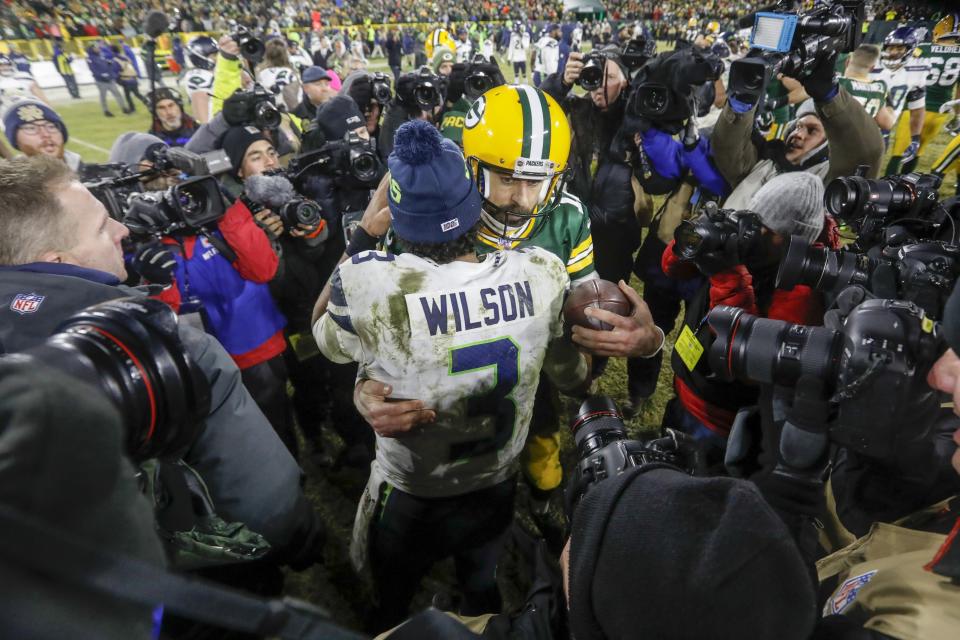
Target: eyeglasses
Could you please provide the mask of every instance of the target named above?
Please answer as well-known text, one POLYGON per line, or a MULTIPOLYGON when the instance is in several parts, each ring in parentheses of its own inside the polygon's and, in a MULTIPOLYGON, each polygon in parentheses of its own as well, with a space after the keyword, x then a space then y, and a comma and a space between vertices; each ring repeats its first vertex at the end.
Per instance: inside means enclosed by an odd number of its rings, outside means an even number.
POLYGON ((29 135, 38 135, 41 131, 52 134, 61 131, 58 125, 52 122, 47 121, 43 121, 38 123, 28 123, 20 126, 19 131, 29 135))

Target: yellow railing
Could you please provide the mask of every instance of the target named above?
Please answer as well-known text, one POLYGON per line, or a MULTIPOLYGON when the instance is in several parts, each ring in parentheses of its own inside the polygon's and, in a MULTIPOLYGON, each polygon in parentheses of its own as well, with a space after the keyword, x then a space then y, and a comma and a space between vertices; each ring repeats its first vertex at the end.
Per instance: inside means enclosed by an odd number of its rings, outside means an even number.
MULTIPOLYGON (((51 39, 22 39, 8 40, 0 39, 0 52, 9 53, 11 45, 30 59, 48 59, 52 58, 55 41, 51 39)), ((102 41, 115 44, 120 41, 122 36, 109 35, 96 37, 81 37, 65 39, 61 42, 62 49, 69 54, 82 56, 89 45, 102 41)), ((337 30, 355 29, 358 35, 365 40, 366 30, 371 26, 378 30, 413 27, 419 29, 435 28, 437 23, 380 23, 382 24, 329 26, 324 28, 337 30)), ((163 34, 158 38, 157 57, 165 57, 170 55, 172 44, 170 34, 163 34)), ((207 35, 217 38, 224 32, 198 32, 178 33, 184 43, 197 36, 207 35)), ((140 47, 146 37, 139 35, 126 40, 131 46, 140 47)), ((286 34, 306 32, 307 28, 283 30, 286 34)), ((484 25, 500 25, 503 21, 479 22, 484 25)))

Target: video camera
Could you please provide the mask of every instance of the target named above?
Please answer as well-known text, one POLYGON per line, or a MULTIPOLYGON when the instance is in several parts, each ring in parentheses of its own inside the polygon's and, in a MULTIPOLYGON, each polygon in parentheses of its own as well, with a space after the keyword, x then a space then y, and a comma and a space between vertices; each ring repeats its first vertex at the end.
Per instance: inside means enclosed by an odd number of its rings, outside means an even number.
POLYGON ((286 230, 300 230, 302 225, 315 228, 322 223, 322 211, 320 205, 314 201, 298 195, 291 181, 286 176, 284 171, 281 170, 267 174, 251 176, 244 181, 245 192, 241 197, 253 215, 266 208, 268 208, 280 217, 286 230))
POLYGON ((117 163, 86 165, 83 170, 83 184, 105 207, 111 217, 119 221, 124 219, 130 198, 135 194, 143 193, 143 183, 160 174, 175 169, 192 176, 217 175, 231 169, 231 163, 223 150, 217 150, 202 154, 197 154, 180 147, 169 147, 157 145, 149 150, 145 159, 152 163, 152 168, 142 171, 117 163))
POLYGON ((656 55, 656 42, 654 38, 645 35, 641 33, 623 43, 620 56, 625 66, 632 72, 641 68, 648 60, 656 55))
POLYGON ((875 257, 853 251, 834 251, 824 248, 812 247, 801 237, 795 236, 790 239, 786 253, 778 271, 776 283, 777 288, 792 290, 796 285, 805 285, 817 290, 837 294, 849 285, 861 285, 876 297, 907 300, 921 308, 927 316, 938 320, 942 318, 945 305, 960 273, 960 247, 943 242, 931 241, 884 247, 879 256, 875 257))
POLYGON ((380 161, 374 149, 372 141, 362 139, 355 131, 348 131, 342 140, 323 141, 320 148, 294 157, 289 163, 287 172, 298 191, 303 191, 305 181, 314 175, 319 174, 334 177, 351 177, 359 182, 367 184, 376 182, 380 177, 380 161))
POLYGON ((487 91, 495 87, 506 83, 505 79, 497 64, 492 58, 488 59, 481 54, 476 54, 467 66, 465 72, 463 94, 468 101, 474 101, 487 91))
POLYGON ((276 104, 274 94, 259 84, 255 84, 251 90, 245 91, 239 89, 223 102, 223 117, 230 126, 246 126, 251 125, 263 130, 269 130, 278 128, 282 121, 282 115, 276 104))
POLYGON ((2 357, 46 364, 98 387, 120 411, 126 430, 126 450, 135 463, 151 458, 178 457, 195 440, 210 409, 210 389, 206 378, 185 351, 178 334, 176 314, 165 303, 146 297, 131 297, 112 300, 89 307, 71 316, 42 344, 26 351, 2 357))
POLYGON ((877 180, 871 180, 860 176, 840 177, 830 182, 825 189, 825 204, 829 213, 850 225, 859 234, 855 246, 857 250, 864 251, 879 243, 890 244, 907 235, 921 239, 946 239, 937 237, 945 222, 949 222, 951 226, 950 241, 958 241, 954 220, 949 210, 938 200, 938 190, 943 179, 935 174, 910 173, 898 176, 890 176, 877 180))
POLYGON ((665 436, 644 441, 629 439, 623 417, 615 403, 608 396, 594 396, 585 400, 569 426, 577 449, 578 463, 565 491, 564 497, 567 515, 571 516, 580 499, 599 482, 621 474, 631 467, 644 466, 675 469, 694 475, 702 469, 698 448, 689 435, 667 428, 665 436))
POLYGON ((811 375, 823 381, 836 415, 828 427, 831 441, 873 458, 890 460, 901 442, 916 439, 918 429, 930 430, 934 422, 931 418, 940 409, 939 396, 926 383, 926 374, 946 348, 938 327, 920 308, 911 302, 885 299, 870 299, 855 307, 845 319, 841 330, 792 324, 784 321, 756 317, 737 307, 717 306, 708 313, 707 320, 716 337, 709 350, 709 365, 716 376, 725 381, 739 380, 793 387, 802 375, 811 375))
POLYGON ((401 76, 397 83, 395 100, 400 104, 408 109, 412 108, 431 112, 443 102, 445 89, 444 79, 437 75, 427 66, 421 66, 418 70, 401 76))
POLYGON ((239 45, 241 55, 252 64, 259 64, 263 59, 265 52, 265 46, 263 42, 252 34, 246 27, 238 26, 235 31, 228 35, 239 45))
POLYGON ((206 235, 206 227, 215 223, 225 214, 227 208, 217 180, 211 176, 201 176, 188 179, 164 191, 133 194, 129 199, 125 216, 121 220, 135 235, 152 236, 156 237, 178 233, 206 235))
POLYGON ((792 0, 782 0, 777 6, 778 12, 757 12, 751 38, 751 48, 746 57, 732 63, 729 76, 728 91, 736 100, 755 105, 765 94, 769 80, 780 74, 799 79, 809 75, 819 62, 836 53, 851 52, 858 47, 862 39, 861 26, 865 18, 864 0, 837 0, 825 5, 819 5, 802 14, 792 9, 797 3, 792 0))
POLYGON ((722 60, 711 54, 695 49, 688 48, 658 55, 642 67, 633 81, 631 93, 627 101, 626 110, 628 116, 649 120, 665 131, 673 133, 679 132, 684 122, 693 115, 697 115, 710 108, 710 104, 701 104, 712 100, 705 100, 699 93, 701 88, 719 78, 724 68, 722 60))
POLYGON ((707 257, 721 258, 731 262, 728 266, 742 263, 751 255, 758 245, 763 226, 758 215, 754 212, 719 209, 715 203, 709 202, 704 205, 702 214, 694 220, 685 220, 675 229, 674 236, 675 240, 674 251, 683 260, 697 263, 707 257))

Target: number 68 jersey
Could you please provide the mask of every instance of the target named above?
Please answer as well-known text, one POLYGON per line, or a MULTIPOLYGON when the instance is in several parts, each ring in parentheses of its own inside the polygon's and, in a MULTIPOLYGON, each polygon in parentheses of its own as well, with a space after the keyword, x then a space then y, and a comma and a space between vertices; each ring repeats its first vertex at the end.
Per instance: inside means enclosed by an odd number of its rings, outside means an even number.
POLYGON ((513 474, 527 434, 540 373, 549 341, 562 333, 561 308, 569 280, 564 263, 546 250, 533 248, 489 253, 478 264, 458 261, 441 265, 414 255, 368 251, 357 255, 336 269, 328 312, 314 325, 314 335, 323 354, 335 362, 359 361, 361 376, 392 385, 394 399, 420 399, 437 413, 437 420, 399 438, 377 437, 377 462, 387 481, 404 491, 425 498, 457 495, 492 486, 513 474))

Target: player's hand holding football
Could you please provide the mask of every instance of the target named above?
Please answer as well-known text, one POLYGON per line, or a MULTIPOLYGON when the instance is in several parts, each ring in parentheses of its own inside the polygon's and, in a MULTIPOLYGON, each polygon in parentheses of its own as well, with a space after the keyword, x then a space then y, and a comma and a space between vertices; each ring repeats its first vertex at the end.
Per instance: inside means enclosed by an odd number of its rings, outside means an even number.
POLYGON ((384 437, 401 437, 419 425, 434 422, 437 414, 432 410, 427 408, 421 400, 405 400, 393 402, 386 400, 392 392, 391 386, 374 380, 364 379, 355 386, 354 404, 360 414, 377 433, 384 437))
POLYGON ((642 357, 654 355, 662 344, 662 331, 656 327, 646 303, 631 287, 622 280, 617 285, 631 303, 631 312, 629 316, 623 316, 603 309, 591 308, 585 309, 584 313, 592 318, 612 326, 612 331, 596 330, 578 326, 572 327, 572 341, 595 356, 622 357, 642 357))

